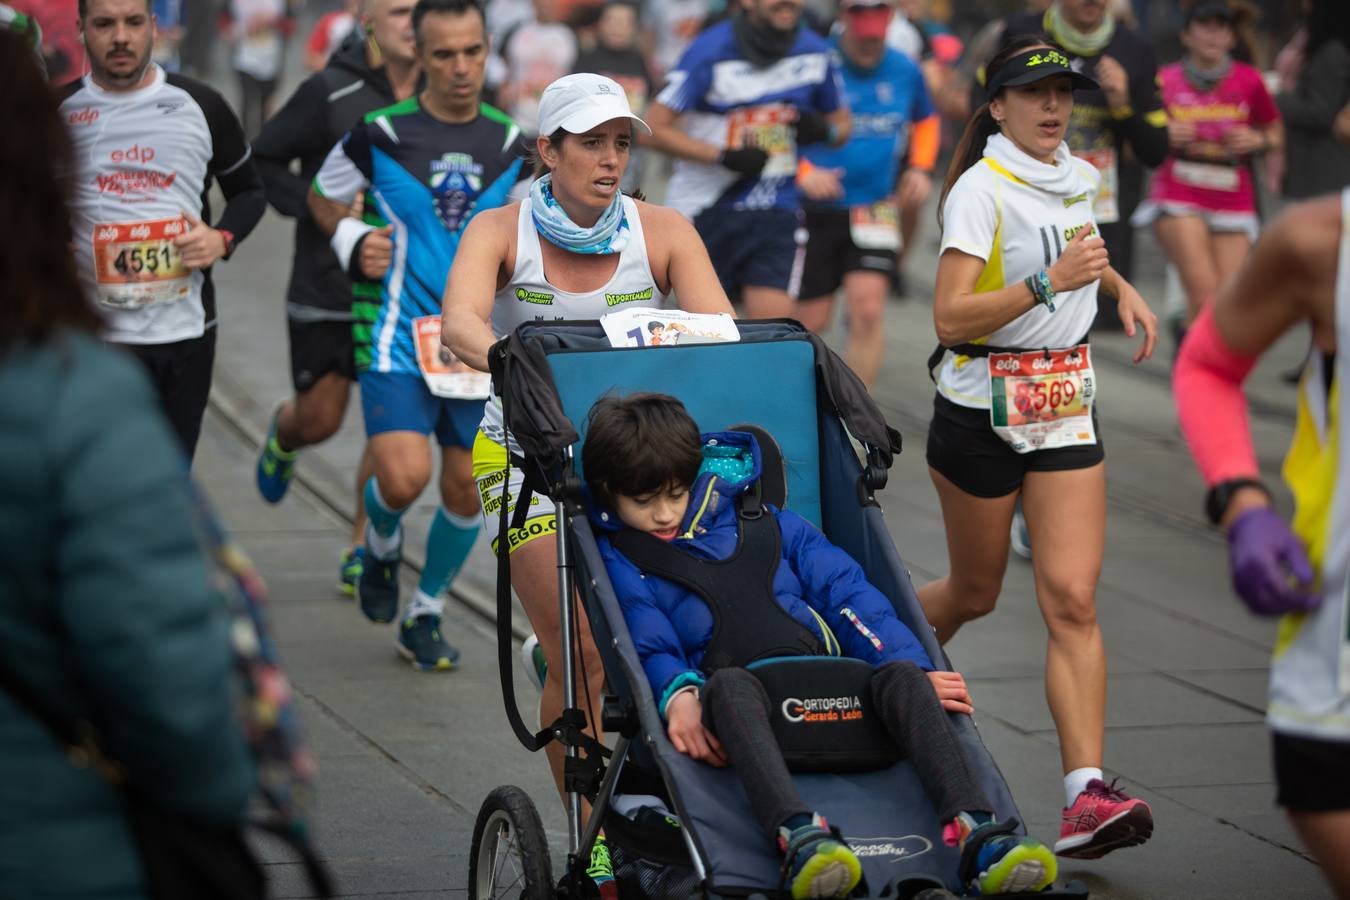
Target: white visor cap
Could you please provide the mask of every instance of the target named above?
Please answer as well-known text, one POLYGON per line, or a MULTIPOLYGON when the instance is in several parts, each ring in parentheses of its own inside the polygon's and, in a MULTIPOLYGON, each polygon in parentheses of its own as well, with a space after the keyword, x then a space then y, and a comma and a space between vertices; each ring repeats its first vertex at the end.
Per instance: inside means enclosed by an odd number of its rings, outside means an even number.
POLYGON ((626 94, 617 82, 607 77, 591 73, 578 73, 565 76, 554 81, 544 90, 539 103, 539 133, 545 137, 561 129, 574 134, 582 134, 608 121, 620 118, 630 118, 650 134, 650 127, 631 110, 626 94))

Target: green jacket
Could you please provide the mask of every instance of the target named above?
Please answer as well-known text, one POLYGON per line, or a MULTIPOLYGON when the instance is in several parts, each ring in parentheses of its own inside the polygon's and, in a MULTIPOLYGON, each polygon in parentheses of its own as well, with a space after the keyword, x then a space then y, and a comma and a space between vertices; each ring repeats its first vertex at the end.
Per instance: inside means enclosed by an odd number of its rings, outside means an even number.
MULTIPOLYGON (((107 750, 164 808, 221 823, 241 818, 252 786, 251 762, 235 714, 226 621, 220 596, 208 584, 207 568, 192 517, 183 461, 146 379, 132 360, 86 336, 66 335, 40 347, 0 348, 0 655, 58 710, 93 721, 107 750)), ((140 865, 118 796, 96 773, 72 767, 51 734, 0 690, 0 891, 7 897, 137 898, 145 893, 140 865)))

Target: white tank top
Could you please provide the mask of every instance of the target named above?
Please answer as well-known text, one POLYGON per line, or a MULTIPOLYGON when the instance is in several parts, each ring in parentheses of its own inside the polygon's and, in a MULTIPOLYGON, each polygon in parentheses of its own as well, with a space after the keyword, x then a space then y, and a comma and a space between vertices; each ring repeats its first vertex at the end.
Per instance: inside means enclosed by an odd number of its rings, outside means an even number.
POLYGON ((545 279, 540 235, 532 219, 530 197, 521 201, 518 217, 515 268, 507 285, 495 295, 491 323, 495 336, 503 337, 524 322, 554 320, 596 319, 609 312, 630 307, 660 307, 664 298, 657 288, 648 259, 643 229, 635 202, 625 195, 622 199, 630 233, 629 243, 619 255, 618 266, 609 281, 597 290, 577 293, 560 290, 545 279))
MULTIPOLYGON (((500 338, 524 323, 534 321, 596 319, 609 312, 630 308, 661 308, 664 300, 651 271, 642 224, 635 201, 624 195, 622 199, 630 233, 628 244, 620 254, 617 268, 607 283, 594 291, 572 292, 559 289, 546 280, 539 233, 533 221, 529 196, 522 200, 518 216, 515 267, 507 285, 495 295, 490 321, 494 334, 500 338)), ((499 443, 506 443, 499 398, 494 397, 487 402, 481 427, 487 437, 499 443)))
POLYGON ((1323 601, 1318 610, 1306 615, 1286 615, 1281 621, 1272 665, 1268 722, 1275 730, 1309 737, 1350 741, 1350 399, 1345 392, 1350 381, 1350 187, 1342 191, 1342 218, 1334 304, 1334 324, 1337 350, 1332 373, 1326 373, 1327 360, 1315 352, 1300 384, 1297 423, 1283 472, 1297 503, 1292 527, 1304 543, 1318 576, 1323 601))

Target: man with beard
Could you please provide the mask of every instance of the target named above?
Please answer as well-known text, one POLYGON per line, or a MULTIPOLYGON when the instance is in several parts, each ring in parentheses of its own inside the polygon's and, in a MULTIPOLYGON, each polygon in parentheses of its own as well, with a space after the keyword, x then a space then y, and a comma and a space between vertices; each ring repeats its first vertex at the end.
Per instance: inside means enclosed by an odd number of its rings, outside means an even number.
POLYGON ((64 89, 61 109, 74 144, 77 163, 72 211, 77 264, 84 286, 106 321, 105 340, 125 346, 146 366, 163 406, 189 460, 194 452, 210 387, 216 340, 215 296, 209 267, 230 255, 256 224, 266 208, 264 191, 239 122, 221 96, 208 86, 164 70, 150 60, 156 25, 148 0, 80 0, 79 26, 92 71, 64 89), (227 205, 213 228, 207 194, 213 179, 218 181, 227 205))
POLYGON ((805 251, 805 232, 795 180, 799 146, 827 142, 838 147, 848 139, 851 123, 838 70, 827 41, 802 26, 803 0, 741 0, 740 12, 696 37, 672 71, 646 117, 652 131, 650 144, 677 159, 667 191, 667 203, 692 219, 706 246, 728 297, 741 297, 745 314, 752 318, 794 316, 805 251))
MULTIPOLYGON (((281 110, 265 126, 252 147, 271 204, 279 213, 296 219, 294 255, 286 298, 294 396, 279 406, 257 464, 256 479, 260 493, 269 503, 280 503, 290 485, 299 449, 328 440, 341 426, 358 365, 369 361, 371 331, 382 297, 378 281, 349 280, 329 248, 328 235, 316 223, 305 204, 309 186, 330 150, 365 113, 412 96, 420 74, 411 26, 412 0, 366 0, 358 26, 333 54, 326 67, 303 82, 281 110), (292 161, 299 161, 298 173, 291 170, 292 161)), ((362 490, 373 469, 368 450, 358 466, 356 516, 350 546, 342 555, 339 586, 346 593, 353 592, 362 567, 360 552, 365 523, 362 490)), ((365 221, 378 227, 385 224, 371 203, 364 211, 365 221)))
POLYGON ((477 539, 481 517, 470 453, 489 389, 487 376, 470 372, 440 347, 442 292, 464 228, 477 211, 505 204, 511 190, 527 175, 520 130, 505 114, 480 102, 489 47, 482 10, 474 0, 419 0, 411 13, 416 52, 425 80, 425 90, 399 103, 368 113, 330 153, 315 176, 308 200, 313 218, 327 234, 342 266, 353 275, 382 280, 382 301, 360 368, 361 399, 374 472, 363 488, 368 523, 357 593, 361 611, 373 623, 391 623, 400 613, 398 573, 402 547, 401 518, 431 480, 432 462, 426 437, 434 431, 441 449, 440 504, 428 533, 424 566, 417 590, 401 615, 396 648, 419 672, 452 670, 460 654, 440 633, 446 591, 477 539), (347 215, 352 203, 368 189, 375 208, 391 224, 379 228, 347 215))

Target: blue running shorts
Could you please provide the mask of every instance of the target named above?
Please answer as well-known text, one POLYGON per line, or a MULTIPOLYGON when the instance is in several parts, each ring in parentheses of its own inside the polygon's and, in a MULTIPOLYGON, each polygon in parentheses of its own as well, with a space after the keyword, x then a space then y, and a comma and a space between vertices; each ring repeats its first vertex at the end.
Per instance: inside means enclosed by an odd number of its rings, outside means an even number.
POLYGON ((729 210, 720 207, 705 211, 695 218, 694 225, 703 240, 714 268, 728 297, 735 300, 744 286, 781 289, 796 297, 801 283, 807 240, 804 218, 799 211, 779 208, 756 210, 729 210))
POLYGON ((471 449, 482 417, 485 399, 462 400, 437 397, 430 392, 420 375, 366 371, 359 374, 360 393, 367 438, 391 431, 411 431, 426 435, 434 432, 440 446, 471 449))

